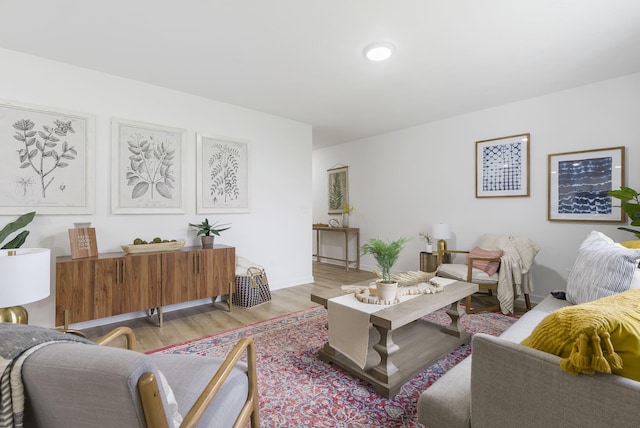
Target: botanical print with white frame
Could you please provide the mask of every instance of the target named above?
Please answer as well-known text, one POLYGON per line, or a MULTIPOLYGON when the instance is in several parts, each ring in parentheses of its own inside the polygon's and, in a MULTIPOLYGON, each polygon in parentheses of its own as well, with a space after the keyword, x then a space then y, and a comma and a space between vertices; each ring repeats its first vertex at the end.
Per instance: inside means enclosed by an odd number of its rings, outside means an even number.
POLYGON ((349 204, 348 170, 347 166, 328 169, 328 214, 342 214, 344 211, 344 206, 349 204))
POLYGON ((185 129, 114 118, 112 122, 112 213, 117 214, 128 214, 185 213, 185 184, 184 175, 186 156, 185 129))
POLYGON ((3 214, 22 214, 28 211, 35 211, 39 214, 94 214, 94 116, 89 114, 69 111, 51 107, 38 106, 0 100, 0 130, 4 144, 0 145, 0 209, 3 214))
POLYGON ((555 221, 624 222, 624 213, 607 192, 611 190, 619 189, 624 183, 625 147, 619 147, 552 154, 548 154, 548 221, 555 221))
POLYGON ((197 143, 196 187, 197 195, 197 213, 246 213, 250 211, 249 160, 249 145, 247 141, 221 136, 198 133, 196 137, 197 143))
POLYGON ((529 153, 530 133, 493 139, 476 141, 476 198, 504 197, 516 197, 529 196, 529 153))

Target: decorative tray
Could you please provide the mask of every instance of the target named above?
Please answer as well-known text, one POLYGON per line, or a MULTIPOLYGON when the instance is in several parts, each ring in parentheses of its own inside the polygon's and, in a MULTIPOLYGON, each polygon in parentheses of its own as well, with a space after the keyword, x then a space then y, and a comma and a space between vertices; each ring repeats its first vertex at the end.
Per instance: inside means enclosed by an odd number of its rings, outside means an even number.
POLYGON ((151 252, 168 251, 172 251, 177 250, 181 248, 185 245, 186 240, 177 240, 177 241, 162 243, 156 243, 142 244, 134 245, 136 244, 121 245, 121 248, 126 252, 132 254, 151 252))

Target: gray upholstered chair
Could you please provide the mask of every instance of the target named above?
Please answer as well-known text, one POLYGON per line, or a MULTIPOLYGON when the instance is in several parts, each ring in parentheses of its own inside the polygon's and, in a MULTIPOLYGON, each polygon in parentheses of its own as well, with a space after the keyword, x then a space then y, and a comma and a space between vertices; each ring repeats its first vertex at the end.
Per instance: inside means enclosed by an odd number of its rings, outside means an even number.
MULTIPOLYGON (((34 352, 23 361, 22 374, 26 397, 25 426, 46 427, 174 427, 244 427, 250 420, 252 427, 260 426, 254 344, 251 338, 242 338, 225 360, 193 355, 154 354, 148 355, 112 346, 97 346, 64 342, 47 345, 34 352), (247 364, 238 361, 247 352, 247 364), (176 417, 184 419, 181 424, 175 423, 176 417)), ((135 348, 135 337, 132 330, 120 327, 97 342, 104 345, 125 334, 130 349, 135 348)))

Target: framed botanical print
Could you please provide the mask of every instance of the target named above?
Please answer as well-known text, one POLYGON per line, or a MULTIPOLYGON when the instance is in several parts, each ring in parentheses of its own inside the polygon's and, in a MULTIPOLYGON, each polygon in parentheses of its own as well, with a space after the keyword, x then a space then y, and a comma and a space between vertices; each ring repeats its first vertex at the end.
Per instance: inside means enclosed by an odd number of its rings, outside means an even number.
POLYGON ((349 204, 348 170, 347 165, 342 167, 333 168, 328 170, 328 214, 342 214, 344 210, 345 205, 349 204))
POLYGON ((22 214, 28 211, 35 211, 39 214, 94 214, 94 119, 92 115, 49 107, 36 106, 0 100, 0 134, 2 135, 0 149, 0 211, 4 214, 22 214))
POLYGON ((529 196, 529 155, 530 133, 493 139, 476 141, 476 197, 480 198, 529 196))
POLYGON ((112 124, 112 213, 120 214, 185 213, 185 181, 184 177, 186 154, 185 129, 176 128, 121 119, 113 119, 112 124))
POLYGON ((624 213, 620 207, 615 205, 608 191, 617 189, 624 185, 625 147, 613 147, 601 149, 552 154, 548 154, 548 220, 555 221, 624 222, 624 213))
POLYGON ((246 213, 250 211, 249 162, 249 142, 227 137, 202 134, 198 133, 196 138, 197 144, 196 186, 197 192, 197 213, 246 213))

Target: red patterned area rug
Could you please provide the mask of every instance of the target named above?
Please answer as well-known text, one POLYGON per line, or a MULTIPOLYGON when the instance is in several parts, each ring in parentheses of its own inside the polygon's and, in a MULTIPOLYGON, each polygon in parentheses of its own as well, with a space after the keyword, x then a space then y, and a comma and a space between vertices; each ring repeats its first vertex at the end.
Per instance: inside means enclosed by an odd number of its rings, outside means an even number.
MULTIPOLYGON (((328 339, 326 328, 327 312, 323 307, 314 307, 273 319, 234 329, 184 343, 167 347, 150 353, 194 354, 224 358, 240 337, 250 336, 254 338, 257 349, 261 423, 263 427, 421 427, 416 418, 416 404, 419 394, 446 372, 471 353, 470 345, 462 345, 405 384, 394 398, 388 399, 377 395, 370 386, 335 366, 320 361, 317 356, 318 351, 328 339)), ((494 313, 467 314, 460 319, 467 332, 474 334, 479 332, 495 335, 499 334, 516 321, 515 317, 494 313)), ((450 321, 444 309, 425 317, 431 321, 447 325, 450 321)))

